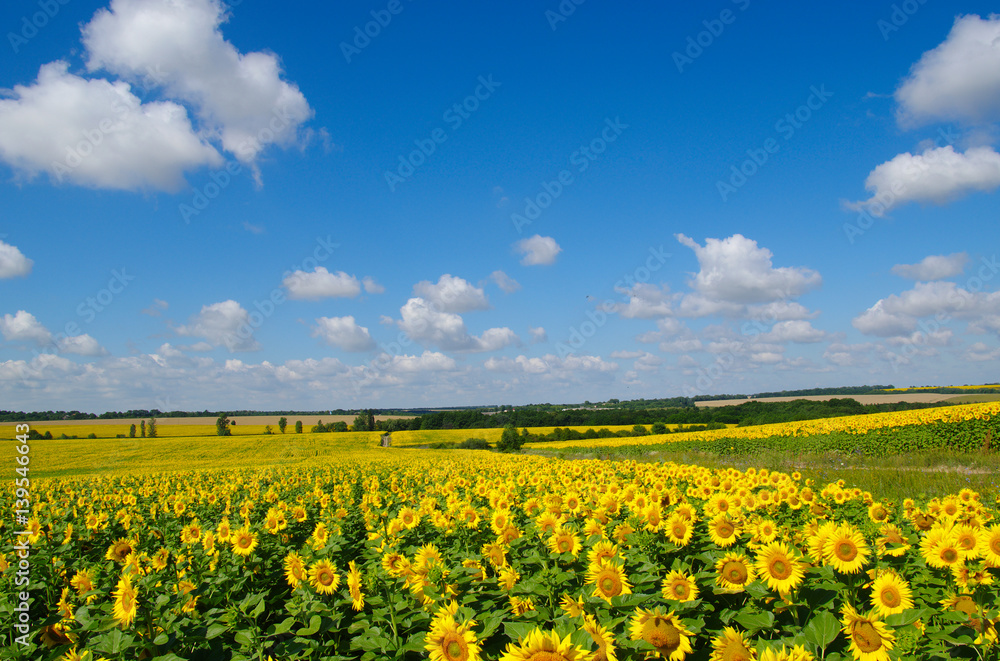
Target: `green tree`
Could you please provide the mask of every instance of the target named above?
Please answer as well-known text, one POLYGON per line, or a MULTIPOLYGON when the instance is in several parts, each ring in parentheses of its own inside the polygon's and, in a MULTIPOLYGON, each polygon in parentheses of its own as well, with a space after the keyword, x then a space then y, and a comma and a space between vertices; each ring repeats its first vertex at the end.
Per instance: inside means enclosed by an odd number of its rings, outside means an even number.
POLYGON ((140 436, 143 438, 147 437, 146 436, 146 424, 145 420, 142 420, 140 424, 140 429, 141 431, 140 436))
POLYGON ((301 434, 303 430, 303 426, 301 421, 296 421, 295 426, 295 433, 297 433, 301 434))
POLYGON ((147 428, 147 437, 152 438, 156 438, 157 434, 156 417, 151 417, 148 423, 147 428))
POLYGON ((352 426, 353 431, 372 431, 369 428, 369 420, 367 414, 361 412, 355 419, 352 426))
POLYGON ((652 425, 651 432, 653 434, 665 434, 668 430, 666 426, 663 422, 657 421, 652 425))
POLYGON ((346 422, 342 421, 338 421, 332 424, 332 431, 337 432, 346 432, 349 430, 346 422))
POLYGON ((230 422, 227 414, 222 412, 217 419, 216 423, 217 435, 222 436, 228 436, 232 434, 229 428, 230 422))
POLYGON ((129 433, 129 437, 131 438, 135 438, 136 436, 136 427, 135 423, 130 425, 129 433))
POLYGON ((497 445, 497 449, 502 452, 518 452, 522 445, 522 440, 513 424, 508 423, 504 428, 500 440, 497 445))
POLYGON ((265 427, 264 434, 269 435, 273 434, 273 431, 270 425, 266 425, 265 427))
POLYGON ((278 422, 278 426, 281 433, 285 433, 287 425, 287 421, 288 422, 286 417, 281 417, 278 422))

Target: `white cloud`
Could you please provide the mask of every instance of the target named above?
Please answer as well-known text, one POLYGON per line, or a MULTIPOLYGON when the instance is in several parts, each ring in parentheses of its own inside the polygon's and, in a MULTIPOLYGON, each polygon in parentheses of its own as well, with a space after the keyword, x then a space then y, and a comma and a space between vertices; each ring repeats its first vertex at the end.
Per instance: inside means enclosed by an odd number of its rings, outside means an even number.
POLYGON ((500 289, 506 293, 512 293, 520 289, 521 285, 515 280, 509 276, 502 270, 497 270, 491 273, 490 278, 500 289))
POLYGON ((90 80, 68 73, 66 62, 58 61, 41 66, 37 81, 31 86, 16 85, 11 99, 0 99, 0 158, 30 178, 44 171, 55 181, 91 187, 124 190, 153 189, 173 192, 185 185, 184 172, 204 166, 220 167, 224 161, 217 151, 194 132, 184 107, 168 101, 141 103, 125 83, 96 79, 90 80))
POLYGON ((30 273, 33 265, 33 261, 24 256, 18 248, 5 242, 0 239, 0 279, 4 279, 18 277, 24 277, 30 273))
POLYGON ((413 339, 425 345, 433 345, 447 351, 476 352, 484 352, 495 351, 519 342, 517 335, 508 327, 487 329, 480 337, 470 335, 461 317, 456 313, 443 312, 423 298, 417 297, 408 300, 401 310, 401 319, 398 323, 399 327, 413 339))
POLYGON ((786 301, 775 301, 768 304, 748 306, 747 315, 750 319, 773 321, 781 321, 811 319, 817 317, 819 312, 809 310, 798 302, 786 301))
POLYGON ((514 247, 517 253, 525 255, 521 260, 521 265, 548 265, 554 263, 557 255, 562 249, 552 237, 543 237, 537 234, 529 238, 523 239, 515 243, 514 247))
POLYGON ((638 283, 628 289, 618 290, 628 295, 628 302, 616 304, 616 310, 622 318, 650 319, 668 316, 672 313, 671 302, 671 297, 669 293, 669 287, 665 285, 661 287, 648 283, 638 283))
POLYGON ((904 336, 916 330, 921 318, 935 317, 949 321, 953 318, 970 321, 970 330, 982 332, 1000 329, 1000 324, 994 327, 993 319, 1000 320, 1000 292, 971 291, 948 281, 939 280, 930 282, 918 282, 912 289, 881 299, 851 322, 862 333, 885 337, 904 336))
POLYGON ((377 283, 374 279, 369 276, 365 276, 362 280, 362 282, 365 292, 371 294, 380 294, 385 292, 385 287, 377 283))
POLYGON ((462 278, 443 273, 436 284, 428 281, 422 281, 413 286, 414 295, 425 300, 442 312, 460 313, 476 310, 489 309, 489 303, 482 288, 478 288, 462 278))
POLYGON ((318 337, 329 344, 350 352, 361 352, 375 349, 375 343, 370 334, 368 328, 358 325, 352 315, 344 317, 322 317, 316 319, 317 324, 312 333, 314 337, 318 337))
POLYGON ((547 354, 541 357, 534 357, 530 358, 524 355, 520 355, 513 359, 505 357, 500 358, 492 357, 483 363, 484 368, 491 371, 526 374, 539 376, 543 375, 558 380, 571 380, 577 377, 603 373, 610 373, 618 370, 618 364, 606 361, 598 356, 569 354, 564 359, 552 354, 547 354))
POLYGON ((142 309, 140 313, 156 317, 161 316, 163 310, 165 310, 170 306, 167 302, 160 299, 154 298, 153 303, 148 308, 142 309))
POLYGON ((220 302, 203 306, 198 314, 192 316, 188 324, 174 328, 178 335, 203 338, 214 346, 225 346, 231 351, 253 351, 261 348, 253 336, 254 327, 249 324, 249 312, 233 299, 220 302))
POLYGON ((52 342, 52 334, 30 313, 24 310, 19 310, 14 315, 6 314, 0 319, 0 332, 6 341, 17 342, 32 342, 42 347, 52 342))
POLYGON ((1000 186, 1000 154, 987 146, 971 147, 965 152, 956 152, 951 145, 937 148, 929 148, 919 154, 903 153, 876 167, 867 177, 864 187, 873 194, 869 199, 846 205, 853 210, 867 209, 873 216, 881 217, 889 211, 910 202, 944 204, 976 191, 990 192, 1000 186))
POLYGON ((531 343, 539 343, 547 341, 547 334, 545 329, 541 327, 529 327, 529 334, 531 337, 531 343))
POLYGON ((291 299, 302 300, 316 300, 324 298, 341 297, 353 298, 360 294, 362 285, 357 278, 342 271, 331 273, 325 267, 317 266, 313 272, 308 272, 297 270, 283 279, 282 283, 288 292, 291 299))
POLYGON ((872 343, 863 343, 850 345, 842 343, 831 343, 825 351, 822 357, 831 363, 840 367, 856 367, 868 365, 870 363, 869 354, 874 347, 872 343))
POLYGON ((824 331, 814 328, 808 320, 790 320, 776 323, 769 332, 763 334, 760 339, 770 342, 814 343, 826 339, 827 335, 824 331))
POLYGON ((297 86, 282 79, 282 70, 276 54, 263 52, 240 53, 222 34, 219 28, 228 18, 223 4, 217 0, 112 0, 110 10, 99 10, 83 29, 83 40, 89 55, 87 66, 92 71, 103 69, 130 81, 161 89, 170 97, 182 100, 191 105, 206 129, 216 134, 223 147, 244 163, 252 164, 268 144, 288 145, 295 142, 299 126, 314 114, 297 86))
POLYGON ((452 358, 440 352, 425 351, 420 355, 396 355, 392 357, 390 371, 416 373, 447 371, 455 369, 456 361, 452 358))
POLYGON ((980 124, 1000 120, 1000 15, 991 15, 987 20, 975 15, 958 16, 946 40, 932 50, 925 52, 896 91, 895 98, 899 105, 897 116, 900 125, 908 127, 944 121, 956 121, 968 124, 980 124))
POLYGON ((87 334, 80 334, 82 335, 63 337, 57 341, 58 350, 63 353, 94 357, 110 355, 108 351, 99 345, 96 339, 87 334))
POLYGON ((948 255, 932 255, 927 257, 915 264, 899 264, 892 267, 891 272, 896 275, 904 278, 921 281, 933 281, 958 275, 962 273, 969 260, 968 253, 962 252, 948 255))
POLYGON ((819 273, 808 268, 796 267, 785 267, 773 268, 771 259, 773 254, 767 249, 759 247, 755 241, 738 233, 723 240, 708 238, 704 247, 682 234, 677 234, 678 241, 694 251, 701 269, 688 284, 709 301, 739 304, 764 303, 797 297, 819 286, 822 282, 819 273))
POLYGON ((911 331, 916 325, 916 320, 911 316, 888 311, 884 300, 879 300, 862 314, 852 320, 852 325, 866 335, 873 335, 885 337, 903 334, 911 331))

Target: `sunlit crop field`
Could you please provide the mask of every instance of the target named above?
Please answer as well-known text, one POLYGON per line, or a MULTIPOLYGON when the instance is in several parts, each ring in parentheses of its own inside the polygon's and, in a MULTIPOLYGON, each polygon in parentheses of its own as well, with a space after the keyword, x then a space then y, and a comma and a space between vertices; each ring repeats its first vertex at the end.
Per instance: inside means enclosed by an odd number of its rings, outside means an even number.
MULTIPOLYGON (((119 439, 120 454, 103 462, 85 458, 110 450, 106 441, 33 441, 30 461, 65 476, 32 480, 29 551, 31 632, 23 645, 15 643, 16 532, 6 518, 0 526, 4 569, 0 621, 4 658, 27 659, 537 659, 633 659, 655 654, 672 659, 784 659, 997 658, 1000 546, 997 502, 985 502, 971 489, 929 502, 881 502, 866 493, 836 484, 812 484, 795 474, 630 462, 574 461, 481 452, 377 448, 377 432, 220 439, 119 439), (75 443, 80 455, 45 458, 67 452, 75 443)), ((4 505, 14 510, 14 489, 4 489, 4 505)))

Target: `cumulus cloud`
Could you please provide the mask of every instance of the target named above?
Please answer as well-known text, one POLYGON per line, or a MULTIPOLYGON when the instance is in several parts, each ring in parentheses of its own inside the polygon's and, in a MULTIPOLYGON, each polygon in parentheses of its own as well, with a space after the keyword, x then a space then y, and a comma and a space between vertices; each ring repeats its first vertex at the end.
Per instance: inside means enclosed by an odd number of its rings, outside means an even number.
POLYGON ((231 351, 256 351, 261 347, 253 337, 254 327, 250 325, 249 312, 233 299, 203 306, 198 314, 192 316, 188 324, 174 328, 177 335, 202 338, 214 346, 225 346, 231 351))
POLYGON ((443 273, 436 284, 426 281, 417 282, 413 289, 415 295, 427 301, 443 312, 461 313, 476 310, 489 309, 489 303, 482 288, 478 288, 462 278, 443 273))
POLYGON ((930 282, 917 282, 913 289, 881 299, 852 321, 852 325, 865 334, 887 337, 904 336, 915 331, 921 318, 934 317, 963 319, 969 321, 971 330, 982 332, 1000 330, 1000 325, 994 326, 993 319, 1000 319, 1000 292, 971 291, 948 281, 939 280, 930 282))
POLYGON ((831 363, 840 367, 856 367, 865 366, 870 363, 869 354, 874 347, 871 343, 848 344, 837 342, 829 344, 822 357, 831 363))
POLYGON ((848 204, 848 208, 856 210, 865 209, 874 216, 880 217, 891 210, 910 202, 945 204, 973 192, 990 192, 1000 186, 1000 155, 990 147, 983 146, 970 148, 964 152, 956 152, 950 144, 943 147, 929 148, 919 154, 903 153, 876 167, 867 177, 864 187, 873 194, 869 199, 848 204))
POLYGON ((398 323, 399 327, 413 339, 425 345, 433 345, 447 351, 474 352, 484 352, 495 351, 519 342, 517 335, 507 327, 487 329, 478 337, 470 335, 462 318, 458 314, 442 311, 423 298, 417 297, 408 300, 401 310, 401 319, 398 323))
POLYGON ((24 256, 18 248, 5 242, 0 239, 0 279, 5 279, 17 277, 24 277, 30 273, 33 265, 33 261, 24 256))
POLYGON ((904 278, 921 281, 930 281, 942 279, 961 274, 969 261, 968 253, 962 252, 948 255, 932 255, 927 257, 915 264, 899 264, 892 267, 891 272, 896 275, 904 278))
POLYGON ((694 251, 701 269, 689 282, 689 286, 710 301, 739 304, 764 303, 797 297, 819 286, 822 281, 818 272, 803 267, 772 267, 772 251, 758 246, 756 242, 738 233, 723 240, 707 238, 704 247, 682 234, 677 234, 677 240, 694 251))
POLYGON ((185 185, 184 172, 204 166, 220 167, 223 163, 221 155, 195 132, 184 107, 169 101, 143 103, 131 93, 127 84, 99 79, 88 80, 69 73, 67 62, 58 61, 42 66, 36 82, 29 86, 16 85, 11 99, 0 99, 0 159, 30 178, 44 171, 55 181, 97 188, 128 190, 150 189, 173 192, 185 185))
POLYGON ((279 60, 273 53, 259 52, 240 53, 222 34, 220 27, 228 18, 223 4, 217 0, 112 0, 110 9, 100 10, 83 29, 83 41, 89 55, 87 65, 90 71, 105 70, 126 80, 161 89, 170 97, 190 104, 206 129, 216 134, 223 147, 243 163, 252 164, 268 144, 289 145, 296 141, 298 127, 314 114, 297 86, 284 80, 279 60))
POLYGON ((101 346, 96 339, 87 334, 80 334, 82 335, 63 337, 58 339, 57 344, 58 350, 63 353, 93 357, 109 355, 109 352, 101 346))
POLYGON ((52 333, 31 314, 24 310, 19 310, 14 315, 6 314, 0 319, 0 332, 6 341, 17 342, 27 342, 43 346, 50 344, 52 340, 52 333))
POLYGON ((968 124, 980 124, 1000 120, 1000 16, 992 15, 985 19, 975 15, 957 17, 946 40, 932 50, 925 52, 895 92, 895 98, 898 104, 897 117, 900 125, 908 127, 944 121, 956 121, 968 124))
POLYGON ((162 312, 168 308, 169 304, 163 300, 154 298, 153 303, 147 308, 142 309, 140 313, 150 316, 157 317, 161 316, 162 312))
POLYGON ((637 283, 630 288, 619 291, 628 296, 628 303, 618 303, 615 310, 624 318, 650 319, 668 316, 672 313, 671 298, 668 286, 664 285, 660 287, 649 283, 637 283))
POLYGON ((512 293, 520 289, 521 285, 502 270, 497 270, 491 273, 490 278, 500 289, 506 293, 512 293))
POLYGON ((370 334, 368 328, 358 325, 352 315, 343 317, 322 317, 316 319, 316 325, 313 330, 313 336, 318 337, 327 343, 349 352, 361 352, 375 349, 375 343, 370 334))
POLYGON ((385 292, 385 287, 379 284, 372 278, 366 275, 362 280, 362 284, 366 293, 373 294, 380 294, 385 292))
POLYGON ((539 343, 547 341, 547 334, 545 329, 541 327, 529 327, 529 334, 531 337, 531 343, 539 343))
POLYGON ((484 362, 483 366, 488 370, 497 372, 518 373, 537 376, 544 375, 560 380, 569 380, 576 376, 592 374, 609 373, 616 371, 619 367, 617 363, 606 361, 599 356, 570 354, 562 358, 552 354, 547 354, 541 357, 528 357, 524 355, 520 355, 513 359, 506 357, 493 357, 484 362))
POLYGON ((790 320, 776 323, 769 332, 762 334, 761 339, 770 342, 816 343, 826 339, 827 335, 824 331, 814 328, 808 320, 790 320))
POLYGON ((311 272, 297 270, 285 277, 282 283, 288 292, 289 298, 299 300, 318 300, 324 298, 346 297, 351 298, 358 296, 361 292, 362 284, 357 278, 342 271, 331 273, 324 267, 318 266, 311 272))
POLYGON ((521 265, 548 265, 554 263, 557 255, 562 249, 552 237, 543 237, 537 234, 531 237, 523 239, 515 243, 514 247, 517 253, 525 255, 521 260, 521 265))

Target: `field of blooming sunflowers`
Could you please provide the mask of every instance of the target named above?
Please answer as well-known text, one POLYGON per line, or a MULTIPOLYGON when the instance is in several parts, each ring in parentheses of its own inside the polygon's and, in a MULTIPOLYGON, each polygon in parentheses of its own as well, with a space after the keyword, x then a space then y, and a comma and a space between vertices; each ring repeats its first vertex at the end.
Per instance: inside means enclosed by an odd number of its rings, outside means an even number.
MULTIPOLYGON (((523 455, 375 447, 377 436, 327 455, 300 452, 294 465, 237 466, 184 471, 185 457, 212 450, 212 441, 157 442, 176 451, 151 470, 44 478, 32 482, 33 506, 26 527, 0 522, 0 655, 5 659, 275 659, 581 660, 646 658, 732 660, 741 659, 997 659, 1000 616, 1000 510, 969 489, 931 502, 884 502, 842 484, 814 484, 797 474, 627 461, 565 460, 523 455), (29 556, 28 615, 30 634, 16 641, 20 599, 18 547, 29 556)), ((11 487, 0 498, 11 511, 19 494, 11 487)))

